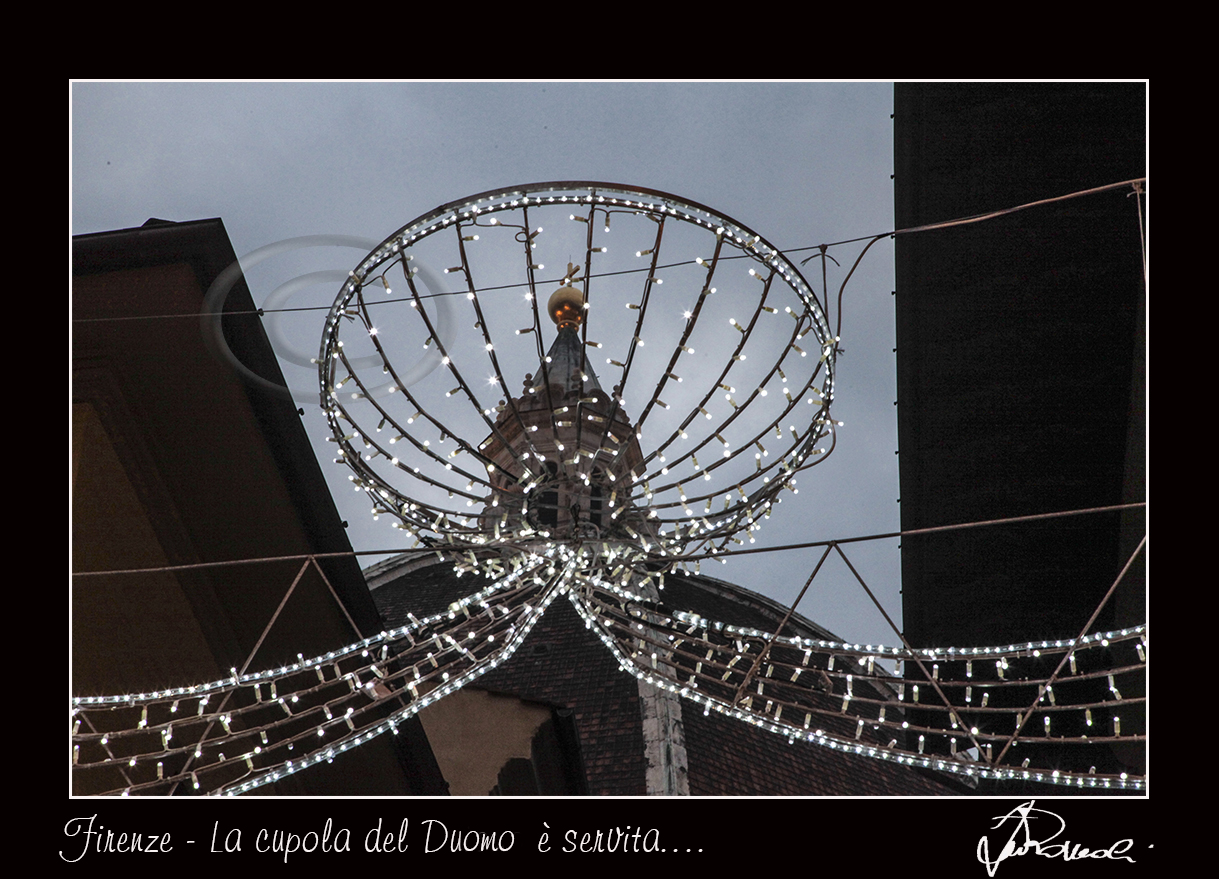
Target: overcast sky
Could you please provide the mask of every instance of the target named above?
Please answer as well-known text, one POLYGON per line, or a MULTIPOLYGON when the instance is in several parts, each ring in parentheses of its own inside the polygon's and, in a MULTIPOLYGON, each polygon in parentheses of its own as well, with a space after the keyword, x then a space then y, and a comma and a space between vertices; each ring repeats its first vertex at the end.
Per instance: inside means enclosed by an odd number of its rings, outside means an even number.
MULTIPOLYGON (((549 180, 609 181, 669 192, 733 217, 785 251, 880 233, 893 229, 891 83, 782 83, 74 83, 72 88, 72 233, 78 234, 137 227, 151 217, 179 221, 221 217, 238 256, 297 235, 350 235, 381 241, 410 220, 446 202, 497 187, 549 180)), ((834 455, 799 478, 800 495, 787 498, 760 534, 760 544, 773 545, 898 530, 892 243, 885 239, 870 250, 846 291, 834 416, 843 423, 834 455)), ((848 641, 893 644, 897 638, 839 560, 831 559, 798 609, 848 641)), ((385 516, 375 523, 322 440, 329 430, 315 404, 304 418, 356 550, 405 547, 385 516)), ((703 571, 790 603, 812 569, 819 550, 751 555, 703 571)), ((363 254, 358 250, 331 248, 262 262, 246 274, 257 305, 281 284, 306 270, 354 268, 363 254)), ((895 539, 851 546, 847 554, 900 625, 900 562, 895 539)), ((324 311, 278 324, 292 349, 316 352, 324 311)), ((316 375, 280 357, 285 377, 302 399, 316 399, 316 375)), ((329 306, 338 286, 303 290, 290 304, 329 306)), ((863 243, 830 250, 844 268, 830 267, 833 292, 863 243)), ((804 273, 819 288, 821 274, 814 261, 804 273)))

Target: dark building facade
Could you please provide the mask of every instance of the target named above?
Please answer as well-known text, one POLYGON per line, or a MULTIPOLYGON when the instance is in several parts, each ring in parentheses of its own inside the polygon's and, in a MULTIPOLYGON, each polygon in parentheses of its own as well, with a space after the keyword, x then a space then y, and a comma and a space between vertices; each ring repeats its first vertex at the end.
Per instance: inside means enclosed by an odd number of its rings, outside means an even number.
MULTIPOLYGON (((1146 305, 1139 205, 1132 185, 964 225, 896 236, 896 290, 899 448, 902 530, 1137 503, 1145 500, 1144 334, 1146 305)), ((907 230, 1145 177, 1146 85, 1138 83, 909 84, 895 86, 895 228, 907 230)), ((905 538, 902 547, 903 613, 906 638, 916 647, 997 644, 1078 636, 1144 535, 1145 516, 1136 509, 905 538)), ((1143 553, 1089 630, 1102 631, 1146 622, 1143 553)), ((1108 746, 1091 746, 1051 757, 1065 768, 1144 772, 1143 742, 1108 746)), ((1123 726, 1130 732, 1142 732, 1141 705, 1123 726)))
MULTIPOLYGON (((74 696, 115 695, 218 680, 236 669, 261 670, 306 654, 324 652, 380 629, 380 621, 292 400, 244 381, 225 358, 216 356, 217 339, 200 319, 209 287, 237 260, 220 219, 173 224, 151 219, 144 227, 76 237, 73 242, 72 461, 72 683, 74 696), (216 566, 218 562, 297 556, 286 561, 216 566), (301 570, 304 554, 349 553, 324 559, 301 570), (95 575, 125 569, 139 573, 95 575)), ((368 793, 430 793, 426 745, 413 724, 404 726, 405 738, 387 737, 361 749, 339 773, 328 765, 281 781, 273 790, 279 794, 368 793)), ((237 275, 225 303, 226 316, 215 324, 238 361, 274 384, 283 380, 243 279, 237 275)), ((121 791, 154 777, 151 766, 79 768, 73 774, 74 794, 121 791)), ((105 746, 111 758, 123 756, 121 740, 105 746)), ((82 746, 84 756, 105 757, 93 742, 82 746)), ((175 794, 198 793, 187 783, 173 788, 175 794)))

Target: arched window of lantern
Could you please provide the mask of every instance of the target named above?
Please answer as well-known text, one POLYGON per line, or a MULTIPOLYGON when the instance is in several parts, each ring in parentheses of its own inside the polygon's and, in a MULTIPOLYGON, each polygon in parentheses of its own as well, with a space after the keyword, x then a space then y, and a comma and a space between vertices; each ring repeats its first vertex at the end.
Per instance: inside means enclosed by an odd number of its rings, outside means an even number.
POLYGON ((605 474, 599 467, 593 470, 590 487, 589 504, 589 521, 598 528, 602 528, 603 493, 603 485, 605 478, 605 474))
POLYGON ((559 492, 557 483, 558 469, 554 462, 547 461, 544 466, 546 472, 542 490, 539 497, 538 520, 541 525, 546 526, 557 527, 558 521, 559 492))

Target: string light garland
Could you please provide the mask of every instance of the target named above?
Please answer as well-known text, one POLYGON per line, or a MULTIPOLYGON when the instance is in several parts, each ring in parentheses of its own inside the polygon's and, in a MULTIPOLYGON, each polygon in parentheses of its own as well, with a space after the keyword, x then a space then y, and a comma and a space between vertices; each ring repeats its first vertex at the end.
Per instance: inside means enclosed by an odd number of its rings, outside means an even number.
POLYGON ((558 593, 544 591, 555 573, 546 560, 532 558, 491 586, 455 603, 446 611, 363 640, 329 653, 256 674, 238 675, 203 685, 110 697, 79 697, 73 700, 74 764, 79 768, 122 770, 126 784, 112 793, 163 793, 183 782, 212 793, 242 793, 340 754, 395 728, 405 719, 508 659, 558 593), (232 696, 237 704, 220 709, 232 696))
POLYGON ((1147 626, 1004 646, 913 649, 803 637, 784 620, 774 632, 742 627, 669 607, 662 601, 665 578, 698 572, 700 560, 742 552, 799 474, 833 452, 836 424, 830 415, 838 337, 830 325, 828 288, 821 299, 784 255, 748 228, 707 208, 668 194, 604 183, 558 182, 488 192, 442 206, 399 229, 354 268, 328 313, 317 362, 321 399, 338 462, 380 515, 462 574, 481 576, 489 584, 439 613, 322 655, 258 673, 156 692, 72 699, 73 767, 113 781, 109 793, 167 793, 180 785, 211 794, 244 794, 367 743, 509 659, 553 601, 564 597, 628 673, 694 704, 775 734, 847 753, 979 779, 1019 779, 1078 787, 1143 790, 1145 778, 1053 766, 1039 747, 1145 741, 1142 689, 1147 659, 1147 626), (683 369, 683 360, 699 350, 715 352, 716 368, 683 369), (606 322, 607 336, 588 338, 599 314, 628 314, 630 323, 606 322), (543 348, 544 312, 560 329, 551 350, 543 348), (472 321, 480 344, 457 343, 462 321, 472 321), (418 356, 406 369, 394 364, 389 351, 418 356), (514 393, 508 378, 523 376, 524 389, 514 393))
POLYGON ((627 672, 693 703, 781 736, 857 755, 984 779, 1018 778, 1072 786, 1141 790, 1144 778, 1068 771, 992 759, 1004 742, 1043 744, 1050 730, 1011 735, 1028 691, 1045 693, 1036 711, 1057 726, 1069 715, 1093 732, 1052 738, 1057 746, 1145 740, 1131 712, 1126 730, 1104 728, 1100 722, 1144 701, 1120 694, 1119 681, 1145 674, 1147 631, 1145 626, 1063 639, 995 646, 911 649, 778 634, 670 610, 647 595, 658 575, 630 573, 625 585, 605 581, 587 565, 592 556, 560 547, 548 554, 527 556, 491 584, 437 614, 291 665, 189 687, 107 697, 78 697, 72 700, 74 764, 78 770, 122 772, 123 783, 110 793, 165 793, 178 783, 215 794, 242 794, 365 744, 509 658, 553 600, 565 596, 627 672), (909 680, 892 676, 882 662, 928 662, 950 701, 942 706, 913 695, 909 680), (905 712, 915 704, 956 721, 938 726, 911 726, 905 712), (1047 691, 1048 668, 1069 651, 1072 673, 1047 691), (1080 686, 1096 679, 1109 683, 1109 696, 1100 702, 1074 699, 1095 689, 1080 686), (750 660, 768 647, 765 665, 751 674, 750 660))
POLYGON ((1122 774, 1072 771, 1056 765, 1033 766, 1024 751, 1051 740, 1058 752, 1075 745, 1143 742, 1141 698, 1124 697, 1119 689, 1142 681, 1147 659, 1147 627, 1000 646, 911 649, 784 635, 785 620, 775 632, 714 621, 697 614, 670 610, 659 601, 667 572, 640 573, 621 565, 621 580, 607 580, 589 548, 561 545, 503 562, 496 555, 438 554, 438 561, 491 580, 491 585, 453 604, 445 611, 327 654, 260 674, 237 675, 207 685, 123 696, 74 699, 74 762, 78 769, 119 771, 124 784, 113 793, 163 793, 186 781, 211 793, 242 794, 368 742, 509 658, 553 600, 564 595, 628 673, 711 710, 776 734, 852 754, 981 779, 1020 779, 1079 787, 1143 790, 1146 779, 1122 774), (921 700, 917 682, 891 675, 881 663, 893 661, 921 670, 929 692, 921 700), (938 725, 911 724, 906 713, 915 708, 940 716, 938 725), (1104 681, 1109 689, 1098 700, 1095 684, 1104 681), (235 707, 225 707, 232 694, 240 694, 235 707), (313 748, 293 757, 297 745, 313 748), (1098 720, 1112 716, 1112 730, 1098 720), (1053 733, 1065 725, 1076 733, 1053 733))

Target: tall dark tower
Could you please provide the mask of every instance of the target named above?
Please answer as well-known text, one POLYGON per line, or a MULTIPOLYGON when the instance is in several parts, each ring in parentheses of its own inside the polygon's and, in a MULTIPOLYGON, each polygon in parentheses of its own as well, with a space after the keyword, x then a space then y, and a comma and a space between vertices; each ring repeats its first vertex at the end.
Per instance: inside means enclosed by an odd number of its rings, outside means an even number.
MULTIPOLYGON (((1144 500, 1144 269, 1141 258, 1139 199, 1133 185, 948 229, 896 236, 896 292, 899 447, 902 530, 1115 505, 1144 500)), ((913 83, 895 86, 895 228, 912 228, 1033 202, 1145 176, 1146 89, 1142 83, 941 84, 913 83)), ((907 538, 901 546, 905 635, 915 647, 994 644, 1077 637, 1137 545, 1145 527, 1141 509, 907 538)), ((1104 606, 1092 632, 1145 622, 1141 556, 1115 596, 1104 606)), ((1143 744, 1085 748, 1080 769, 1143 772, 1143 744)), ((1122 728, 1133 732, 1139 725, 1129 717, 1122 728)))

